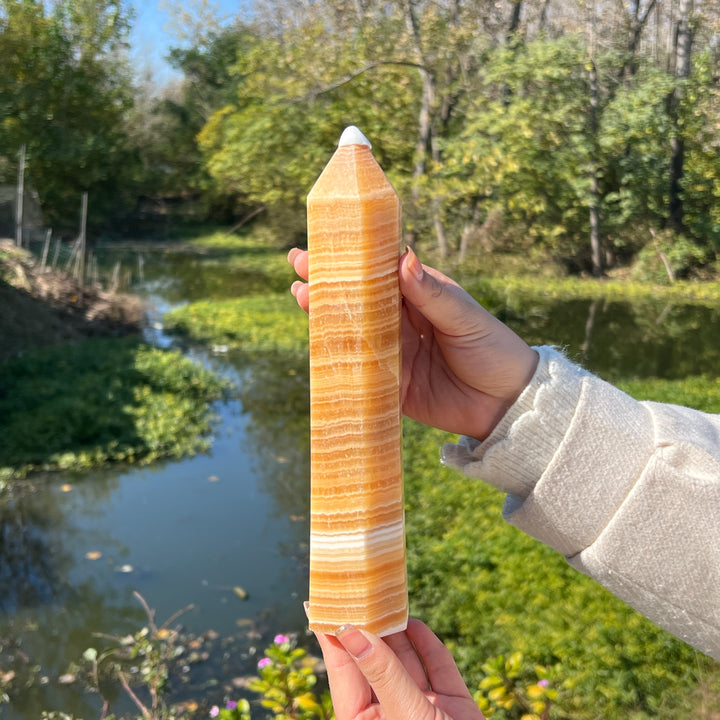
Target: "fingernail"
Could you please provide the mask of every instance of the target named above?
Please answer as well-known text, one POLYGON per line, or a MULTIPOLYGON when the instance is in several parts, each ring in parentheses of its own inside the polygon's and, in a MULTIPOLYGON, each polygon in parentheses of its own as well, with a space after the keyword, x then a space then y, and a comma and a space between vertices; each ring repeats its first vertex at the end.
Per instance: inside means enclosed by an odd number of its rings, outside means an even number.
POLYGON ((372 649, 372 645, 362 632, 351 625, 347 624, 340 627, 336 632, 336 636, 346 650, 356 659, 361 659, 367 655, 372 649))
POLYGON ((299 288, 303 285, 302 281, 294 281, 291 286, 290 291, 291 289, 291 294, 295 297, 297 297, 297 292, 299 288))
POLYGON ((300 249, 298 248, 292 248, 288 253, 287 259, 290 264, 294 264, 294 260, 298 253, 300 253, 300 249))
POLYGON ((306 615, 308 618, 309 620, 309 601, 304 601, 303 603, 303 607, 306 615))
POLYGON ((410 246, 406 246, 407 258, 407 264, 409 269, 419 282, 424 276, 424 270, 418 258, 410 246))

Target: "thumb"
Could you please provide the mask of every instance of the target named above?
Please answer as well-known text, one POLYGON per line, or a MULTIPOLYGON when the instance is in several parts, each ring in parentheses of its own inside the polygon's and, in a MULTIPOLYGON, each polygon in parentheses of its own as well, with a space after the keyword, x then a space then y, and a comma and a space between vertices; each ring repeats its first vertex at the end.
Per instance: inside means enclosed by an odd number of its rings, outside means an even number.
POLYGON ((399 281, 402 294, 433 326, 445 334, 459 336, 475 332, 483 325, 492 321, 492 316, 469 294, 454 281, 440 272, 421 263, 412 249, 408 247, 406 253, 401 257, 399 267, 399 281))
POLYGON ((432 720, 437 717, 435 709, 398 657, 388 645, 376 636, 347 624, 339 629, 336 636, 347 652, 351 655, 373 691, 383 711, 385 720, 405 720, 409 718, 416 720, 432 720))

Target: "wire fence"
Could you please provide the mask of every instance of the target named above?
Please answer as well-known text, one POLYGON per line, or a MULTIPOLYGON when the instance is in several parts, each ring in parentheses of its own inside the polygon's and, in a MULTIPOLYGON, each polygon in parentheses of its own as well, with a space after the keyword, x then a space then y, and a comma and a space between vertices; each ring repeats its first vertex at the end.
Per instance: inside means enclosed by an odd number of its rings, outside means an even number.
POLYGON ((117 260, 111 264, 99 262, 98 253, 84 245, 80 237, 71 242, 65 242, 59 238, 54 238, 51 230, 46 230, 44 236, 36 232, 30 237, 24 238, 23 247, 36 257, 39 263, 40 272, 52 271, 65 273, 81 285, 89 284, 103 287, 112 292, 127 290, 135 278, 143 275, 143 260, 141 255, 138 256, 136 273, 133 273, 135 262, 129 268, 127 263, 117 260))

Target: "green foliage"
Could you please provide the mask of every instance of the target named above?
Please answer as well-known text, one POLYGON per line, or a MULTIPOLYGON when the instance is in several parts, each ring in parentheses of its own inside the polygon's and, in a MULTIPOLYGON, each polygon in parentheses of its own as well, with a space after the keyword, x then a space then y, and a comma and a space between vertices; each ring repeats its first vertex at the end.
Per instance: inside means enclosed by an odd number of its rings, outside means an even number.
POLYGON ((308 318, 298 312, 294 299, 287 292, 282 294, 213 301, 199 301, 170 311, 165 317, 166 328, 172 332, 186 334, 196 341, 218 345, 226 345, 230 348, 249 353, 279 352, 297 354, 307 351, 308 318))
POLYGON ((681 121, 685 146, 684 174, 682 180, 684 223, 691 237, 701 244, 710 246, 717 253, 720 248, 720 164, 718 160, 718 128, 717 119, 720 112, 720 92, 717 86, 711 79, 717 71, 716 62, 708 52, 702 52, 695 58, 693 74, 686 88, 681 109, 681 121))
MULTIPOLYGON (((179 720, 188 716, 189 710, 181 705, 171 706, 167 699, 169 686, 180 665, 189 662, 182 634, 171 626, 180 613, 174 615, 159 627, 154 623, 154 614, 140 594, 134 593, 147 612, 148 623, 136 633, 122 637, 111 638, 108 647, 100 649, 92 647, 86 649, 76 669, 82 671, 89 688, 100 696, 109 708, 106 696, 111 686, 119 686, 130 699, 145 720, 179 720)), ((297 647, 296 637, 278 634, 257 665, 257 676, 250 680, 248 688, 259 696, 259 704, 270 711, 274 720, 331 720, 334 716, 329 691, 317 693, 318 659, 310 657, 305 649, 297 647)), ((224 706, 214 705, 210 708, 209 717, 221 720, 251 720, 251 703, 245 698, 226 700, 224 706)))
MULTIPOLYGON (((199 198, 199 218, 211 217, 217 222, 231 219, 234 213, 243 211, 242 198, 220 192, 205 168, 196 138, 211 114, 234 98, 239 80, 231 72, 239 57, 252 42, 252 33, 243 26, 235 24, 212 31, 198 39, 194 45, 170 49, 169 63, 184 76, 181 86, 157 95, 157 87, 140 88, 134 110, 130 117, 131 142, 141 163, 136 180, 139 192, 152 197, 161 192, 170 195, 183 193, 187 197, 199 198)), ((195 204, 189 201, 184 203, 186 211, 195 204)))
POLYGON ((333 32, 329 16, 318 6, 285 31, 258 35, 253 46, 240 57, 233 72, 240 80, 236 99, 217 109, 199 135, 199 142, 209 172, 223 191, 241 194, 253 204, 267 207, 270 221, 290 234, 304 232, 304 199, 335 148, 342 128, 357 123, 375 142, 376 157, 388 173, 410 166, 410 145, 402 140, 405 128, 411 123, 413 81, 397 66, 381 66, 356 74, 358 68, 376 61, 377 45, 387 41, 387 31, 362 33, 362 28, 353 27, 351 32, 333 32), (335 84, 345 76, 353 79, 335 88, 335 84))
POLYGON ((32 469, 80 469, 117 461, 146 463, 163 457, 177 457, 207 449, 212 425, 208 404, 221 396, 228 388, 227 382, 175 351, 166 351, 128 340, 86 340, 75 345, 34 351, 0 366, 0 413, 4 427, 0 437, 0 472, 3 478, 22 476, 32 469))
POLYGON ((210 717, 214 717, 220 720, 251 720, 250 703, 243 698, 238 701, 228 701, 225 707, 221 709, 217 706, 213 706, 210 713, 210 717))
POLYGON ((655 379, 629 379, 618 382, 617 385, 626 392, 641 400, 650 400, 695 408, 709 413, 720 414, 720 378, 701 376, 696 376, 674 381, 655 379))
POLYGON ((494 53, 484 70, 482 90, 470 98, 463 129, 448 147, 446 174, 459 175, 458 194, 462 197, 471 194, 485 199, 485 216, 494 208, 500 208, 506 223, 518 225, 524 229, 526 241, 539 241, 556 247, 567 237, 576 238, 584 234, 587 226, 588 189, 587 172, 591 149, 587 126, 588 101, 583 47, 574 36, 554 41, 537 41, 518 47, 503 47, 494 53))
POLYGON ((498 293, 504 301, 512 304, 515 298, 530 302, 534 298, 569 300, 581 298, 639 302, 646 301, 701 304, 716 308, 720 300, 720 287, 715 283, 688 282, 679 281, 671 285, 646 282, 631 282, 623 280, 606 280, 601 283, 585 278, 571 277, 545 279, 539 283, 536 276, 528 275, 485 277, 479 280, 469 278, 465 286, 481 298, 486 291, 498 293))
POLYGON ((673 87, 673 79, 663 70, 644 64, 631 84, 620 85, 608 101, 601 118, 598 141, 601 154, 602 181, 604 193, 603 208, 605 232, 613 238, 613 245, 621 248, 628 243, 637 243, 638 228, 662 226, 667 218, 667 195, 669 184, 669 158, 667 140, 670 133, 670 119, 667 112, 667 98, 673 87))
POLYGON ((249 688, 261 695, 261 704, 272 712, 274 720, 329 720, 334 717, 329 693, 326 691, 318 698, 314 690, 317 680, 315 672, 315 661, 308 657, 304 649, 296 647, 293 639, 283 635, 277 635, 273 644, 265 650, 265 657, 258 663, 259 677, 250 683, 249 688))
POLYGON ((107 221, 124 201, 128 203, 133 159, 128 149, 124 122, 132 101, 130 71, 122 53, 129 29, 128 12, 123 3, 112 0, 93 0, 45 2, 41 0, 4 0, 0 5, 0 55, 3 59, 3 71, 0 75, 0 182, 15 183, 17 176, 18 154, 23 143, 27 150, 26 183, 39 191, 46 222, 56 228, 78 228, 81 191, 90 190, 89 210, 91 222, 107 221))
POLYGON ((655 236, 652 241, 645 245, 638 254, 632 269, 633 278, 646 282, 652 282, 657 284, 672 283, 677 278, 687 277, 693 269, 706 264, 708 257, 708 248, 701 246, 687 237, 679 236, 675 237, 666 232, 655 236))
POLYGON ((558 693, 552 686, 549 679, 550 675, 547 668, 536 665, 531 668, 525 663, 522 653, 516 652, 507 657, 502 655, 488 660, 481 668, 485 674, 474 696, 484 714, 488 718, 515 720, 544 720, 548 718, 553 702, 558 697, 558 693))
POLYGON ((229 264, 256 275, 273 284, 281 284, 284 293, 297 276, 288 262, 285 250, 280 251, 276 250, 277 238, 257 227, 250 235, 228 234, 224 232, 216 232, 208 235, 197 237, 192 240, 192 245, 201 248, 211 254, 217 253, 225 264, 229 264))
POLYGON ((192 35, 190 42, 171 50, 169 59, 184 81, 169 88, 135 87, 126 53, 133 16, 126 0, 0 0, 0 183, 15 183, 20 146, 27 146, 27 183, 39 190, 47 222, 57 230, 76 230, 81 191, 90 190, 90 222, 115 232, 139 197, 166 195, 185 198, 185 217, 211 216, 228 223, 253 213, 285 240, 303 241, 305 196, 326 163, 344 126, 357 123, 374 143, 374 152, 404 200, 405 227, 417 242, 427 241, 443 227, 447 244, 458 249, 468 240, 493 249, 543 247, 572 271, 588 267, 589 209, 600 209, 602 244, 619 262, 626 263, 667 225, 672 140, 685 146, 681 191, 684 235, 704 253, 678 253, 692 267, 716 260, 720 237, 720 162, 718 158, 718 55, 714 47, 717 10, 704 8, 694 14, 693 75, 680 81, 670 72, 672 39, 662 42, 636 17, 638 37, 627 39, 627 21, 612 14, 595 18, 596 48, 576 27, 572 11, 537 23, 529 10, 509 37, 506 12, 494 3, 458 3, 318 0, 290 6, 281 0, 267 0, 255 13, 192 35))

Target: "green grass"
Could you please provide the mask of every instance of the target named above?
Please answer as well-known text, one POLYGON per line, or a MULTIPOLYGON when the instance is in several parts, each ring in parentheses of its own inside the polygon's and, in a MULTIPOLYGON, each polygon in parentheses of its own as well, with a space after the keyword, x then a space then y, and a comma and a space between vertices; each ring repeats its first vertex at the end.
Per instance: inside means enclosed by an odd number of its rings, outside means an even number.
POLYGON ((0 480, 19 478, 34 470, 84 469, 118 461, 142 463, 204 451, 209 447, 213 419, 209 404, 228 391, 228 383, 176 351, 163 350, 130 340, 103 340, 93 339, 70 345, 35 350, 0 366, 0 416, 4 430, 0 434, 0 480))
POLYGON ((207 344, 226 345, 230 348, 254 354, 272 352, 298 354, 308 351, 308 316, 299 309, 293 297, 288 292, 283 294, 272 294, 217 301, 201 301, 177 308, 165 315, 165 326, 168 331, 189 336, 192 340, 207 344))
POLYGON ((471 292, 481 294, 488 291, 509 298, 519 296, 525 300, 540 299, 570 300, 575 299, 599 299, 631 302, 646 300, 661 301, 688 304, 702 304, 716 307, 720 305, 720 283, 679 281, 671 285, 662 285, 623 280, 600 280, 576 277, 552 278, 525 276, 497 276, 468 279, 466 287, 471 292))

